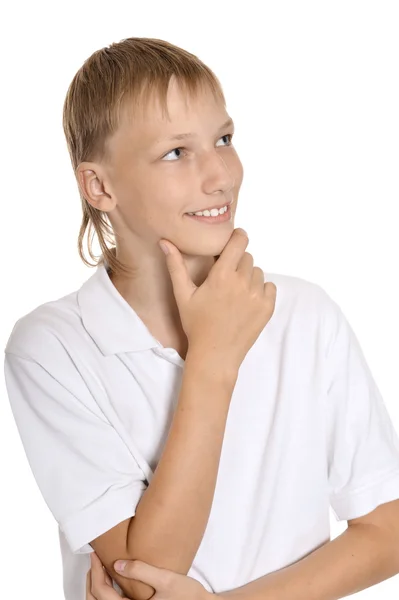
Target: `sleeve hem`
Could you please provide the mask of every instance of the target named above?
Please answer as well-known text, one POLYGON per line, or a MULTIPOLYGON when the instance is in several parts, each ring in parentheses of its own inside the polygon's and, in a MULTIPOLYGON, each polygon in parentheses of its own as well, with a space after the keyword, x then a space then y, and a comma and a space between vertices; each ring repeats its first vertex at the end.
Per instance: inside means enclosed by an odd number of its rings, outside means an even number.
POLYGON ((71 549, 74 554, 83 554, 90 553, 94 551, 89 542, 101 535, 124 520, 135 515, 137 505, 147 487, 143 481, 133 487, 121 489, 109 489, 105 495, 100 497, 95 503, 86 507, 78 513, 69 518, 65 523, 60 523, 60 528, 64 533, 66 539, 71 549))
POLYGON ((330 501, 330 505, 337 521, 348 520, 360 517, 372 511, 380 505, 394 500, 399 499, 399 468, 383 475, 371 484, 345 494, 331 496, 330 501))

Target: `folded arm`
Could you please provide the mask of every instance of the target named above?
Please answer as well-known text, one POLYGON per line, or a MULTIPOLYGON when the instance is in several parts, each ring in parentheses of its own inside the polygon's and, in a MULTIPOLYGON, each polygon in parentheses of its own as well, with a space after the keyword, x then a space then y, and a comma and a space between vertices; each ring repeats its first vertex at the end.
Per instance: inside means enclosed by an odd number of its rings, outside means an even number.
POLYGON ((92 541, 91 545, 110 575, 127 595, 135 600, 147 600, 153 596, 155 590, 145 583, 124 578, 114 570, 113 565, 117 559, 138 560, 185 575, 190 569, 203 537, 208 521, 214 495, 224 434, 230 402, 236 379, 234 373, 223 375, 224 367, 210 352, 206 353, 194 350, 188 350, 180 394, 167 441, 153 478, 137 506, 135 516, 122 522, 92 541))
POLYGON ((399 574, 399 500, 381 505, 364 517, 348 521, 348 527, 342 534, 294 564, 259 578, 241 587, 218 594, 223 600, 287 600, 337 600, 353 594, 399 574))

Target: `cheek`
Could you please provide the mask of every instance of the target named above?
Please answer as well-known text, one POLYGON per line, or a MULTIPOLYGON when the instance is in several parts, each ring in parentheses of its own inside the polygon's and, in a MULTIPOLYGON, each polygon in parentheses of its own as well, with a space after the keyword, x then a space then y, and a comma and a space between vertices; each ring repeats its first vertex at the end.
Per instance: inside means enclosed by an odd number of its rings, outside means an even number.
POLYGON ((192 196, 195 185, 191 178, 189 181, 183 177, 174 175, 166 177, 155 186, 152 187, 151 202, 156 210, 164 215, 172 215, 184 209, 185 206, 192 201, 192 196))
POLYGON ((159 188, 152 186, 150 190, 141 198, 140 205, 141 218, 150 224, 158 226, 162 226, 176 219, 176 215, 183 210, 187 203, 182 194, 182 189, 176 190, 176 183, 175 187, 171 186, 163 186, 159 188))

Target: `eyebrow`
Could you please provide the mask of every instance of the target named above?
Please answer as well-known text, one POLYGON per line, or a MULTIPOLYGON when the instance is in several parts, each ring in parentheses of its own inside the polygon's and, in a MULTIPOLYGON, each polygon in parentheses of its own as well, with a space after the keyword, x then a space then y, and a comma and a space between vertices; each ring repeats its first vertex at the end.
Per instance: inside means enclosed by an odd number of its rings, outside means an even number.
MULTIPOLYGON (((191 137, 197 137, 197 134, 193 133, 188 133, 172 134, 171 136, 164 138, 160 138, 155 141, 155 143, 163 142, 167 141, 180 140, 185 139, 191 137)), ((226 120, 227 121, 222 124, 218 130, 218 132, 222 131, 224 129, 229 126, 233 126, 234 128, 234 123, 231 117, 226 120)))

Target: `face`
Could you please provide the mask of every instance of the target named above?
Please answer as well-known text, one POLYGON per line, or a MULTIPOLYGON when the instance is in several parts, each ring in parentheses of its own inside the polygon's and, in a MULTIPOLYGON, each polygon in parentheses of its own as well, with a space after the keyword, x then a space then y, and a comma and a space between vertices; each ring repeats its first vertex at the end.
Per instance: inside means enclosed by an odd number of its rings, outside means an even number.
POLYGON ((243 179, 243 168, 231 139, 234 130, 232 125, 224 125, 229 116, 222 103, 217 103, 210 91, 203 92, 194 100, 188 101, 173 78, 169 86, 167 99, 170 121, 162 117, 161 108, 156 101, 146 107, 146 114, 139 117, 130 118, 125 114, 118 130, 109 141, 110 162, 103 166, 104 189, 107 194, 102 206, 96 206, 107 211, 113 228, 123 239, 116 243, 128 245, 132 256, 137 258, 142 252, 159 254, 158 241, 162 238, 169 240, 184 254, 196 256, 214 256, 220 254, 232 234, 239 190, 243 179), (203 223, 189 217, 187 213, 230 204, 231 218, 218 224, 203 223), (190 137, 183 139, 166 139, 180 133, 191 133, 190 137))

